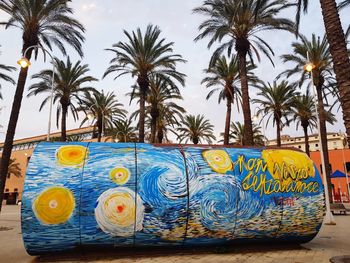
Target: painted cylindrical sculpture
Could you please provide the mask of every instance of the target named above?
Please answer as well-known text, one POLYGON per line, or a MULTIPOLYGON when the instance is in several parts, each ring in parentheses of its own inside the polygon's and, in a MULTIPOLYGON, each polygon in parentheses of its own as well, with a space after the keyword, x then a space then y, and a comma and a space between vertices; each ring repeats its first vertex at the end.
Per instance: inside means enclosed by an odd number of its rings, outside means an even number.
POLYGON ((27 253, 34 255, 55 251, 63 251, 79 247, 90 246, 122 247, 219 244, 252 241, 278 241, 307 242, 316 235, 322 223, 324 210, 323 185, 316 167, 306 154, 295 150, 260 148, 238 148, 202 146, 196 147, 176 145, 168 146, 128 143, 42 143, 37 146, 28 165, 22 203, 22 234, 27 253))

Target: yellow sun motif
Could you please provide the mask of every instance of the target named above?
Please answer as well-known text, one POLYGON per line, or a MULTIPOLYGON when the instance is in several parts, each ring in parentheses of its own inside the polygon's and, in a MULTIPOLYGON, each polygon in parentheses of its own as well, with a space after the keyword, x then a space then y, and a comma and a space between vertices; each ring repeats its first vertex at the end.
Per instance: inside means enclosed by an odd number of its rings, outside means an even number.
POLYGON ((207 150, 202 153, 203 156, 205 160, 206 160, 208 164, 215 172, 220 173, 225 173, 230 170, 232 170, 233 165, 231 160, 229 156, 226 151, 222 150, 207 150))
POLYGON ((50 225, 55 224, 61 224, 66 222, 71 216, 74 210, 75 206, 75 201, 74 197, 72 193, 69 189, 62 187, 57 186, 46 189, 39 194, 33 202, 32 209, 36 217, 41 223, 50 225))
POLYGON ((309 157, 305 153, 297 151, 291 150, 278 150, 272 149, 270 150, 262 150, 262 157, 267 164, 268 170, 274 179, 282 179, 285 181, 292 179, 306 179, 309 177, 315 177, 315 171, 313 163, 309 157))
POLYGON ((58 150, 56 154, 58 163, 65 166, 79 166, 83 164, 84 162, 85 157, 88 153, 88 149, 86 147, 79 145, 68 145, 64 146, 61 146, 58 150))
POLYGON ((130 173, 128 169, 123 167, 117 167, 113 169, 112 169, 109 174, 111 180, 117 184, 119 185, 123 185, 127 183, 130 177, 130 173))

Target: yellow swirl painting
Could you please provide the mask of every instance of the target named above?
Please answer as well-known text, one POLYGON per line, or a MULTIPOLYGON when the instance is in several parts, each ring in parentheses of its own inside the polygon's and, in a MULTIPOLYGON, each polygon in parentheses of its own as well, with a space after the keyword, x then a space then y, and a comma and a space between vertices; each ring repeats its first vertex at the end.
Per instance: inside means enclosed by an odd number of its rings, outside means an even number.
POLYGON ((130 172, 127 168, 121 167, 117 167, 111 170, 109 175, 111 180, 117 184, 119 185, 123 185, 127 183, 130 177, 130 172))
POLYGON ((79 166, 83 165, 85 157, 86 156, 88 155, 88 150, 86 147, 79 145, 68 145, 64 146, 61 146, 57 151, 56 155, 58 163, 64 166, 79 166))
POLYGON ((64 223, 69 220, 74 210, 75 206, 75 201, 74 197, 72 193, 69 189, 62 187, 55 186, 57 187, 51 187, 46 189, 39 194, 34 201, 32 207, 34 213, 36 217, 41 223, 49 225, 58 224, 64 223))
POLYGON ((131 190, 127 188, 123 187, 118 188, 110 189, 101 194, 98 199, 98 203, 95 209, 95 217, 98 224, 102 231, 109 234, 113 236, 131 236, 134 234, 134 230, 137 231, 142 230, 142 226, 144 214, 144 209, 141 198, 137 195, 135 207, 135 193, 131 190))
POLYGON ((208 164, 215 172, 220 173, 225 173, 233 168, 232 162, 229 156, 226 151, 222 150, 208 150, 203 152, 203 156, 205 160, 206 160, 208 164))
POLYGON ((276 179, 287 181, 291 179, 296 180, 302 179, 306 179, 309 177, 315 177, 315 171, 313 163, 309 157, 305 153, 292 150, 278 150, 272 149, 270 150, 262 150, 262 157, 267 164, 268 170, 274 179, 278 180, 276 179))

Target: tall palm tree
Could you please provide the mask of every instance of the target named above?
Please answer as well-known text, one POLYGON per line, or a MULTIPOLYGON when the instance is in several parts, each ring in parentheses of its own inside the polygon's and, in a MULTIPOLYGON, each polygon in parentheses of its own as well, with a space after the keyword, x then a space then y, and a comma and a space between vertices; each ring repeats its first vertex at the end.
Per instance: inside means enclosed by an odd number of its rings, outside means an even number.
MULTIPOLYGON (((322 39, 313 34, 310 40, 301 35, 299 41, 292 43, 293 50, 291 54, 286 54, 281 56, 283 63, 290 62, 294 64, 293 68, 284 71, 279 75, 286 75, 287 77, 295 75, 300 75, 299 82, 300 87, 305 82, 309 74, 305 69, 305 65, 310 61, 315 66, 312 72, 313 80, 316 90, 318 105, 318 111, 320 123, 320 135, 322 142, 326 176, 330 187, 331 187, 330 178, 330 172, 328 151, 325 107, 326 91, 330 88, 334 87, 332 75, 333 73, 332 60, 327 39, 325 35, 322 39)), ((309 81, 307 85, 311 85, 311 81, 309 81)), ((329 188, 329 192, 331 195, 331 188, 329 188)))
POLYGON ((280 12, 284 10, 290 6, 287 0, 261 0, 259 5, 257 0, 206 0, 202 6, 194 9, 194 12, 209 17, 199 25, 200 34, 195 39, 196 41, 207 37, 211 37, 207 47, 209 48, 215 43, 219 41, 220 45, 213 54, 212 63, 218 58, 223 51, 227 49, 229 55, 234 47, 238 56, 240 77, 242 96, 242 107, 246 132, 244 140, 246 145, 253 145, 253 139, 251 113, 250 109, 248 81, 247 76, 247 54, 252 61, 253 53, 260 62, 260 56, 259 51, 268 57, 273 64, 271 56, 275 54, 272 49, 268 44, 261 36, 261 32, 276 30, 285 30, 294 32, 294 23, 287 19, 279 17, 280 12), (221 44, 222 40, 228 40, 221 44))
POLYGON ((212 140, 216 140, 216 138, 213 134, 213 129, 214 127, 207 118, 206 120, 204 115, 185 115, 177 129, 178 134, 178 138, 180 142, 184 141, 186 144, 189 140, 196 144, 200 143, 205 140, 208 144, 212 144, 212 140))
MULTIPOLYGON (((69 0, 43 0, 39 1, 27 0, 0 0, 0 10, 10 15, 8 20, 0 23, 7 28, 16 28, 21 30, 22 36, 22 53, 30 61, 34 49, 30 49, 24 54, 26 49, 34 45, 45 46, 51 50, 53 44, 58 47, 62 53, 66 55, 65 44, 71 45, 82 57, 82 42, 85 40, 82 34, 85 30, 83 26, 76 20, 72 17, 73 11, 68 5, 69 0)), ((28 71, 28 68, 21 68, 18 79, 11 112, 2 155, 0 175, 1 179, 0 188, 0 211, 3 198, 3 194, 13 143, 18 118, 21 106, 22 98, 28 71)))
MULTIPOLYGON (((145 108, 145 113, 150 115, 149 121, 149 125, 151 129, 150 140, 151 143, 155 143, 156 139, 157 131, 164 131, 156 128, 160 123, 164 122, 171 125, 177 123, 177 118, 182 116, 180 115, 186 111, 182 107, 178 106, 173 100, 181 100, 183 99, 177 86, 169 85, 168 81, 157 77, 155 78, 150 78, 150 86, 146 97, 146 101, 147 105, 145 108)), ((136 98, 140 100, 141 94, 139 86, 135 85, 133 91, 126 95, 130 95, 131 101, 136 98)), ((136 110, 130 117, 136 118, 140 114, 140 110, 136 110)))
POLYGON ((132 121, 131 118, 124 118, 124 119, 116 121, 113 127, 108 129, 107 130, 106 132, 108 137, 110 137, 114 140, 118 139, 118 142, 136 142, 137 140, 137 128, 132 125, 132 121))
POLYGON ((308 129, 312 128, 317 126, 317 118, 315 114, 316 109, 314 101, 313 96, 310 95, 309 89, 308 88, 305 94, 301 94, 294 97, 294 102, 292 107, 293 111, 293 119, 296 123, 296 128, 298 129, 299 124, 303 129, 305 142, 305 148, 306 154, 310 156, 309 138, 308 133, 308 129))
POLYGON ((91 118, 95 126, 97 126, 98 132, 98 141, 100 143, 103 131, 113 128, 115 122, 119 121, 125 118, 126 110, 123 109, 123 104, 119 103, 116 96, 113 92, 109 92, 105 95, 103 91, 101 92, 96 90, 91 93, 90 92, 86 92, 84 97, 81 99, 80 104, 78 111, 83 111, 86 115, 81 124, 81 126, 91 118))
POLYGON ((22 176, 22 171, 20 167, 20 165, 15 158, 10 158, 9 166, 8 171, 8 178, 12 175, 13 175, 19 178, 20 177, 22 176))
MULTIPOLYGON (((241 123, 237 121, 238 122, 231 122, 230 129, 230 139, 234 140, 236 145, 237 144, 243 146, 244 146, 244 142, 243 140, 245 131, 244 124, 241 123)), ((253 131, 254 145, 260 146, 264 146, 266 138, 265 137, 261 132, 261 127, 253 123, 253 131)))
MULTIPOLYGON (((95 90, 91 87, 84 87, 82 86, 89 82, 98 81, 94 77, 87 75, 89 69, 87 64, 82 64, 80 60, 73 64, 68 56, 66 63, 58 58, 54 58, 53 62, 55 70, 54 76, 53 99, 53 103, 59 102, 57 109, 57 127, 60 115, 61 117, 61 140, 65 142, 67 138, 66 131, 66 121, 69 108, 75 121, 78 119, 76 104, 80 99, 80 96, 85 92, 95 90)), ((50 101, 51 97, 52 83, 51 84, 52 73, 52 69, 46 69, 48 70, 43 70, 39 73, 33 75, 32 79, 38 79, 39 81, 29 87, 29 92, 28 97, 44 93, 48 95, 43 101, 39 109, 40 110, 50 101)))
MULTIPOLYGON (((338 8, 336 0, 320 0, 324 24, 325 26, 326 34, 329 44, 329 51, 334 62, 333 67, 336 76, 336 80, 338 84, 337 87, 339 89, 340 101, 342 109, 344 123, 346 128, 346 132, 348 137, 348 142, 350 139, 350 95, 348 91, 350 90, 350 61, 347 49, 346 37, 345 37, 340 18, 338 12, 338 8)), ((307 12, 309 0, 298 0, 297 18, 300 17, 301 11, 307 12)), ((349 0, 342 0, 339 6, 344 7, 350 4, 349 0)))
POLYGON ((201 83, 206 85, 207 88, 212 88, 208 94, 206 98, 207 100, 211 98, 215 92, 219 92, 218 101, 219 105, 222 100, 226 100, 226 113, 224 135, 224 145, 229 145, 229 136, 231 117, 231 107, 235 100, 238 108, 241 97, 240 90, 237 85, 240 83, 238 60, 237 56, 233 56, 230 61, 227 61, 226 56, 222 56, 216 60, 214 65, 205 70, 207 77, 204 78, 201 83))
MULTIPOLYGON (((15 83, 15 82, 11 77, 6 74, 9 73, 15 70, 16 70, 16 68, 9 66, 3 65, 5 64, 0 64, 0 80, 3 80, 9 82, 14 85, 15 83)), ((0 97, 2 100, 2 95, 0 92, 0 97)), ((1 82, 0 84, 0 89, 1 87, 1 82)))
MULTIPOLYGON (((159 116, 157 120, 157 143, 162 143, 164 138, 168 141, 169 141, 168 135, 168 131, 173 131, 171 130, 175 128, 175 126, 180 124, 179 119, 181 120, 183 118, 183 114, 187 111, 184 108, 178 105, 174 102, 170 101, 160 104, 159 111, 159 116)), ((182 100, 182 97, 177 98, 182 100)))
POLYGON ((156 26, 148 25, 145 34, 142 33, 140 28, 130 34, 130 33, 124 30, 124 33, 128 39, 128 42, 121 42, 114 44, 112 49, 106 49, 115 53, 115 57, 110 61, 110 65, 104 74, 105 76, 111 73, 117 73, 116 78, 126 74, 131 74, 131 76, 137 78, 137 83, 140 89, 140 97, 139 138, 139 142, 144 142, 145 105, 146 98, 150 84, 150 76, 163 78, 173 85, 175 80, 184 86, 184 82, 185 74, 181 73, 176 70, 177 63, 185 62, 181 55, 173 54, 173 42, 165 43, 165 39, 160 39, 161 30, 156 26))
POLYGON ((269 83, 263 83, 259 86, 256 87, 260 90, 257 94, 260 98, 252 100, 253 102, 261 105, 261 109, 258 110, 258 114, 263 114, 263 118, 269 116, 266 123, 267 125, 272 116, 273 125, 276 125, 277 142, 277 146, 280 147, 281 145, 281 131, 284 124, 289 124, 289 120, 288 118, 292 112, 292 108, 294 100, 295 92, 295 85, 292 85, 286 81, 279 82, 278 84, 275 80, 272 85, 269 83), (283 119, 285 120, 283 124, 283 119))

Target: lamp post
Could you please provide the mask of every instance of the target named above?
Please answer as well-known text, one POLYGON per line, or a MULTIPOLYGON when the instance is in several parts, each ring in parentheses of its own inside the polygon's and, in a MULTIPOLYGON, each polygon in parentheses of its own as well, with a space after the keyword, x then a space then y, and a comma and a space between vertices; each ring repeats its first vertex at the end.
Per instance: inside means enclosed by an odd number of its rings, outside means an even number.
POLYGON ((350 186, 349 184, 347 171, 346 164, 344 149, 346 145, 346 140, 347 138, 345 134, 340 132, 340 134, 342 141, 342 150, 343 166, 346 179, 346 183, 348 192, 348 200, 350 203, 350 186))
MULTIPOLYGON (((17 65, 18 64, 23 68, 29 67, 31 65, 30 61, 26 58, 26 53, 31 49, 42 49, 45 55, 47 53, 50 57, 52 61, 53 61, 53 56, 45 49, 42 46, 38 45, 32 45, 34 46, 30 46, 24 51, 23 56, 20 60, 17 61, 17 65)), ((54 81, 55 67, 54 63, 52 62, 53 68, 52 68, 51 87, 51 93, 50 100, 49 113, 48 128, 47 137, 47 141, 50 141, 51 126, 52 112, 53 97, 54 89, 54 81)))
POLYGON ((262 109, 258 107, 256 107, 254 111, 254 115, 252 119, 253 119, 254 122, 258 122, 259 120, 259 126, 262 121, 263 126, 262 127, 262 133, 264 140, 263 139, 264 146, 266 146, 267 142, 265 134, 265 125, 264 116, 261 116, 263 115, 258 112, 261 112, 262 109), (260 116, 262 117, 259 117, 260 116))
MULTIPOLYGON (((94 113, 93 112, 92 107, 96 106, 96 110, 98 110, 99 106, 96 104, 92 104, 89 108, 89 113, 87 114, 87 118, 91 121, 93 121, 94 117, 95 118, 98 120, 98 116, 97 115, 97 119, 94 113)), ((105 129, 104 128, 104 114, 102 108, 101 110, 102 120, 101 118, 102 125, 101 136, 101 138, 104 133, 105 129)), ((96 114, 98 115, 98 113, 96 114)))
POLYGON ((315 107, 317 122, 317 127, 319 135, 320 152, 322 165, 322 173, 323 181, 325 192, 326 213, 325 218, 325 224, 330 225, 334 225, 336 224, 332 213, 331 214, 330 206, 330 202, 329 195, 328 186, 325 169, 325 163, 323 151, 323 146, 320 134, 321 134, 320 127, 320 120, 318 110, 318 105, 319 107, 318 101, 316 97, 316 88, 314 84, 313 71, 315 67, 315 66, 310 60, 309 56, 309 52, 307 52, 307 59, 308 63, 304 66, 304 70, 310 73, 311 75, 312 86, 314 103, 315 103, 316 107, 315 107))

